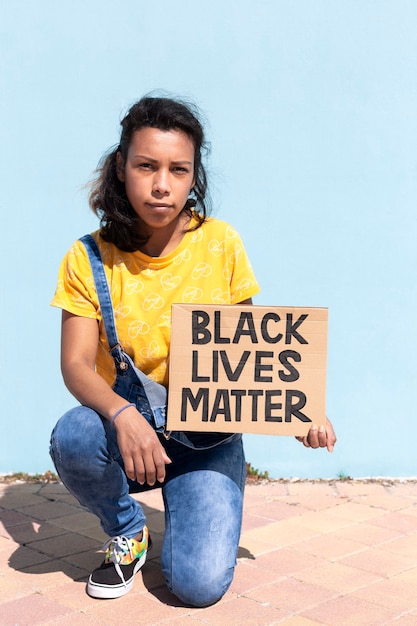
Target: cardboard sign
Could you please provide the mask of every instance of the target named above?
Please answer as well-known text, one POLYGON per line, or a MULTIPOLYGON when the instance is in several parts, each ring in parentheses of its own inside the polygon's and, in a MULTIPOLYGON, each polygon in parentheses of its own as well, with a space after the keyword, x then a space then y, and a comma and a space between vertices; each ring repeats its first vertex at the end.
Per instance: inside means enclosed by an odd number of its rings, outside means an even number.
POLYGON ((312 424, 322 425, 326 422, 325 397, 327 349, 327 324, 328 312, 326 308, 273 307, 238 305, 210 305, 174 304, 172 308, 172 323, 167 426, 169 430, 286 435, 306 435, 312 424))

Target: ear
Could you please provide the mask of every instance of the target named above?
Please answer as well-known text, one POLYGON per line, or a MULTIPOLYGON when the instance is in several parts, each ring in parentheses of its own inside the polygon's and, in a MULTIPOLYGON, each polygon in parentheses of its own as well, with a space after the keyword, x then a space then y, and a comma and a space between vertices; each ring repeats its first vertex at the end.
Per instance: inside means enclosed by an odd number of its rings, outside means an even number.
POLYGON ((120 182, 125 182, 124 165, 121 153, 118 151, 116 154, 116 173, 118 178, 120 182))

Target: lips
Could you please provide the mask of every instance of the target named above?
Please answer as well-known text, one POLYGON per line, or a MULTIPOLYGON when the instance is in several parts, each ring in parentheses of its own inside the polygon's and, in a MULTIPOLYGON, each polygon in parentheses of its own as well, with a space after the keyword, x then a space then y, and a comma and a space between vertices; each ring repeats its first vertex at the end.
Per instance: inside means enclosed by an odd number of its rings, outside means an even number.
POLYGON ((150 209, 158 211, 159 210, 165 210, 173 208, 173 206, 172 204, 160 203, 147 203, 147 205, 150 209))

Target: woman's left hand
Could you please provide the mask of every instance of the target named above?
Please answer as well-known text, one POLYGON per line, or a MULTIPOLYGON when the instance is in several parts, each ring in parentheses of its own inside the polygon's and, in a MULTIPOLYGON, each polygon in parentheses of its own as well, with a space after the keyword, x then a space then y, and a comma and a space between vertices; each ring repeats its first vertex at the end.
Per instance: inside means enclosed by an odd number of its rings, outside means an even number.
POLYGON ((303 437, 295 437, 298 441, 302 442, 305 447, 318 448, 322 448, 326 447, 329 452, 333 452, 334 447, 337 439, 332 425, 329 419, 326 417, 326 425, 324 426, 317 427, 317 425, 312 425, 307 435, 303 437))

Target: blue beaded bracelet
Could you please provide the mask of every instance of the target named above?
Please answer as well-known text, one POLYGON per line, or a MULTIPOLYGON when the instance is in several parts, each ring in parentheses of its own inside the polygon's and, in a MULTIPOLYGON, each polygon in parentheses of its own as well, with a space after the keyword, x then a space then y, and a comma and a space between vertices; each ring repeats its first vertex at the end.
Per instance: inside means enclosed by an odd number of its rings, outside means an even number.
POLYGON ((114 422, 118 415, 126 409, 130 407, 134 407, 137 406, 133 403, 128 403, 115 412, 110 421, 113 426, 114 422))

